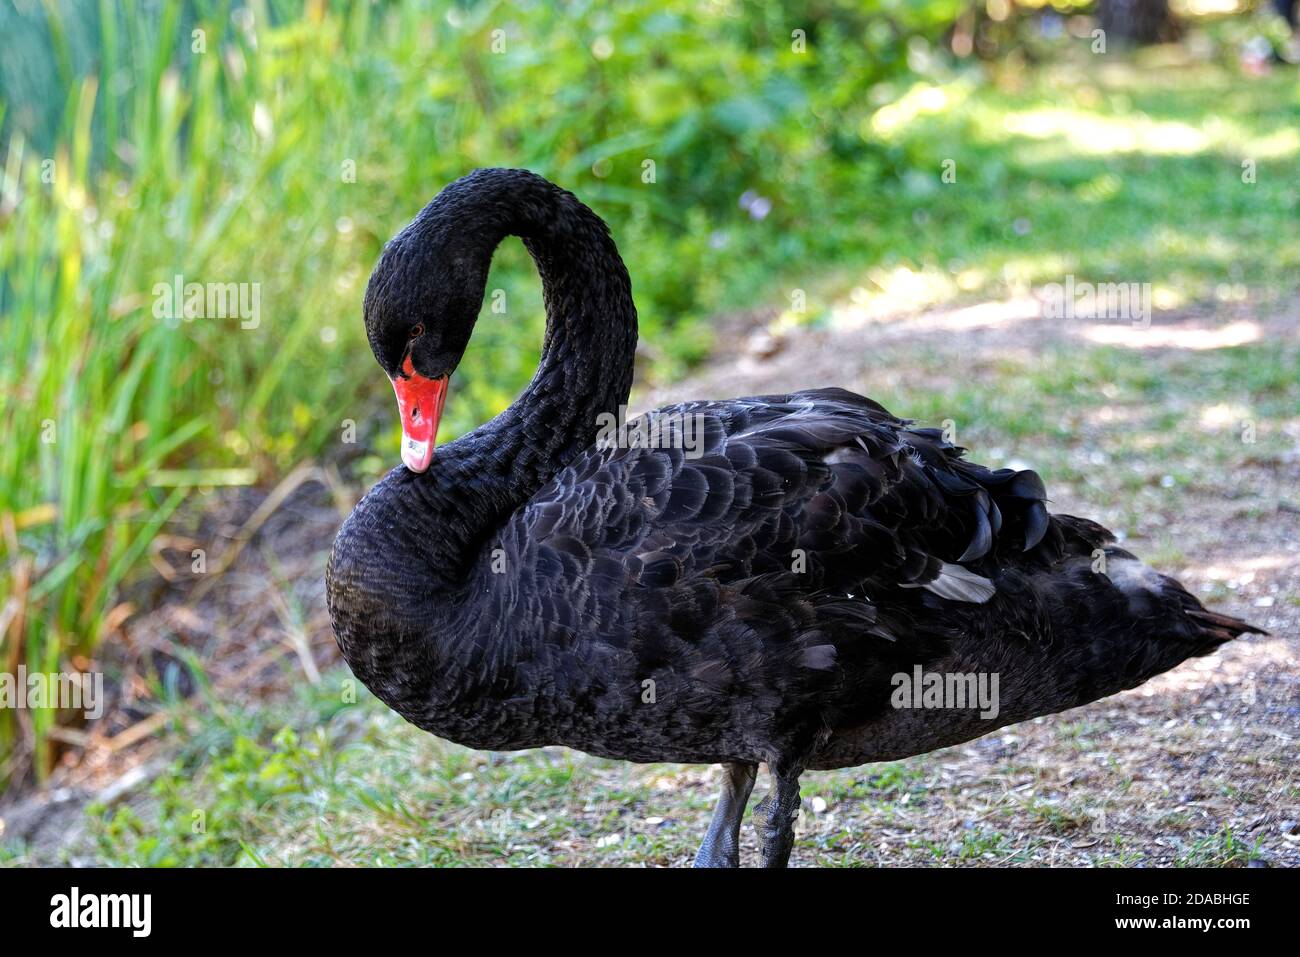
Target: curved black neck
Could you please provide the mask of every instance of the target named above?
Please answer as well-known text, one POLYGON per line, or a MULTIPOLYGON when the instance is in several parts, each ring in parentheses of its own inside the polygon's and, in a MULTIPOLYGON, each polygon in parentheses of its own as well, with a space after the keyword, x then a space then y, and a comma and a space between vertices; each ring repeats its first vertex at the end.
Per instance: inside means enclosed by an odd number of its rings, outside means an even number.
MULTIPOLYGON (((484 284, 493 251, 507 235, 519 236, 536 264, 542 283, 547 323, 537 374, 518 399, 496 418, 437 451, 423 484, 439 488, 432 512, 455 510, 458 519, 468 517, 471 521, 439 522, 435 557, 443 572, 471 560, 480 542, 580 451, 595 443, 602 413, 615 413, 627 402, 632 380, 637 331, 636 314, 627 271, 604 222, 572 194, 529 172, 513 170, 480 170, 453 185, 421 214, 441 223, 440 235, 463 229, 462 248, 468 256, 481 258, 484 284)), ((481 307, 484 288, 474 297, 481 307)))
POLYGON ((462 180, 473 188, 468 217, 479 216, 483 231, 477 247, 494 249, 507 234, 519 236, 536 263, 542 284, 547 323, 538 370, 524 393, 503 413, 470 435, 490 439, 497 451, 488 461, 509 475, 516 492, 530 494, 577 453, 595 442, 601 413, 615 413, 626 403, 632 382, 637 330, 636 314, 627 271, 604 222, 572 194, 526 171, 484 170, 462 180))
MULTIPOLYGON (((573 195, 524 170, 480 170, 445 189, 390 246, 403 260, 388 280, 419 286, 420 294, 468 303, 471 316, 481 309, 492 252, 507 235, 518 235, 536 262, 543 286, 547 325, 538 371, 518 400, 496 418, 436 451, 430 470, 420 475, 398 467, 369 492, 339 533, 328 572, 331 611, 341 646, 376 639, 384 633, 418 635, 447 621, 455 595, 489 540, 510 515, 580 451, 596 443, 602 413, 617 413, 627 399, 632 381, 637 322, 628 274, 603 221, 573 195), (420 279, 451 258, 460 274, 475 277, 466 289, 427 288, 420 279)), ((449 402, 456 402, 453 376, 449 402)))

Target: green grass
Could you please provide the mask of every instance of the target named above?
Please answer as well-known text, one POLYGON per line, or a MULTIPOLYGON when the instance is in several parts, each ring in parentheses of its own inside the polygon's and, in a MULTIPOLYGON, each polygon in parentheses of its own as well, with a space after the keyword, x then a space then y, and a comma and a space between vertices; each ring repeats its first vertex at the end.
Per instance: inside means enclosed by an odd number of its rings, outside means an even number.
POLYGON ((1241 839, 1226 827, 1213 835, 1195 839, 1177 861, 1177 867, 1222 867, 1236 865, 1245 865, 1259 857, 1259 842, 1248 842, 1241 839))
POLYGON ((1078 63, 1067 61, 1010 82, 1011 90, 976 88, 966 78, 919 86, 875 123, 880 135, 924 174, 905 178, 901 198, 910 241, 897 250, 898 263, 941 276, 965 270, 965 291, 996 292, 1060 281, 1071 271, 1081 280, 1151 282, 1157 305, 1168 307, 1230 295, 1234 285, 1257 290, 1294 287, 1300 252, 1293 240, 1300 235, 1300 193, 1293 178, 1300 158, 1300 93, 1288 71, 1249 81, 1213 65, 1191 61, 1145 70, 1140 60, 1078 63), (956 182, 943 184, 938 175, 946 159, 955 162, 956 182), (1242 182, 1244 160, 1255 163, 1255 183, 1242 182))
MULTIPOLYGON (((613 861, 680 851, 676 841, 669 852, 654 826, 624 821, 633 810, 650 815, 640 775, 606 773, 597 779, 590 761, 565 751, 538 751, 491 757, 427 738, 401 723, 366 694, 358 705, 339 705, 345 672, 335 670, 317 690, 279 707, 215 720, 207 707, 185 712, 198 727, 177 762, 154 783, 148 809, 121 808, 110 814, 92 807, 98 856, 104 861, 165 866, 220 863, 229 865, 369 863, 448 866, 493 863, 557 863, 560 859, 551 847, 575 840, 598 846, 613 861), (286 718, 296 725, 275 726, 286 718)), ((667 814, 668 800, 661 798, 660 810, 667 814)))
MULTIPOLYGON (((561 749, 488 755, 434 739, 404 723, 366 693, 357 704, 340 705, 346 670, 335 669, 317 686, 270 707, 241 711, 204 703, 174 711, 190 730, 173 764, 155 779, 146 798, 118 808, 88 807, 94 858, 102 863, 133 866, 400 865, 411 866, 670 865, 692 857, 715 796, 714 776, 694 774, 674 765, 630 765, 594 759, 561 749)), ((924 800, 925 756, 874 768, 810 775, 802 790, 845 809, 864 802, 888 817, 899 800, 924 800)), ((1013 853, 1007 835, 981 826, 927 847, 936 863, 1001 859, 1013 853)), ((819 836, 813 850, 827 859, 852 864, 864 838, 857 826, 819 836)), ((15 862, 22 862, 22 850, 10 849, 15 862)))

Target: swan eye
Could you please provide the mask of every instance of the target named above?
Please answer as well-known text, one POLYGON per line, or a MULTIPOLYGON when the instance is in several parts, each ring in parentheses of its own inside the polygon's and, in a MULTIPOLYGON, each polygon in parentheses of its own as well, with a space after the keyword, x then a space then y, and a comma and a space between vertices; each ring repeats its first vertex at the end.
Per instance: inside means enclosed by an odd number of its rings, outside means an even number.
POLYGON ((423 334, 425 330, 423 324, 417 324, 410 329, 408 336, 409 339, 416 339, 423 334))

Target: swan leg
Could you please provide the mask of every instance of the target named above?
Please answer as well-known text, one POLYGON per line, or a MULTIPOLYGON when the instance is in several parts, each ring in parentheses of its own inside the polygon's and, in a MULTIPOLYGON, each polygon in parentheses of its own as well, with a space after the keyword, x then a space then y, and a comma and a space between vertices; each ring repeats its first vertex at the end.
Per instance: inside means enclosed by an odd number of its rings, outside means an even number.
POLYGON ((763 866, 767 868, 786 868, 794 841, 794 824, 800 809, 799 772, 782 773, 773 769, 772 774, 773 788, 756 806, 753 813, 756 827, 759 832, 763 866))
POLYGON ((735 868, 739 866, 739 834, 744 811, 756 779, 757 765, 748 763, 734 762, 723 765, 723 786, 705 838, 694 860, 694 867, 718 867, 735 868))

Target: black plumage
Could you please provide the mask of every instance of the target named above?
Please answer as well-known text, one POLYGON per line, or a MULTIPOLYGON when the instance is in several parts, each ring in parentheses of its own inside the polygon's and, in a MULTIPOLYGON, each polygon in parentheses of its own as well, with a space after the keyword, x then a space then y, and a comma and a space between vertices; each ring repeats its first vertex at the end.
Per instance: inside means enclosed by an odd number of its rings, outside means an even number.
POLYGON ((1176 582, 1143 566, 1093 522, 1047 512, 1045 486, 1033 471, 991 470, 970 462, 936 430, 914 427, 871 400, 840 389, 689 403, 657 410, 632 426, 655 443, 599 441, 598 423, 621 409, 630 388, 637 323, 627 274, 603 223, 573 196, 527 171, 480 170, 446 188, 386 249, 366 291, 366 323, 372 350, 389 376, 398 376, 407 356, 421 376, 449 375, 470 340, 493 250, 506 234, 520 235, 539 266, 549 320, 539 371, 519 400, 497 418, 438 451, 425 474, 398 467, 370 491, 340 530, 327 572, 329 606, 340 648, 353 670, 381 699, 419 727, 468 746, 504 750, 559 744, 615 759, 727 764, 724 793, 697 863, 735 864, 737 830, 758 762, 769 763, 775 789, 756 809, 767 864, 783 865, 789 854, 800 773, 913 755, 1129 688, 1252 627, 1206 610, 1176 582), (998 673, 1001 709, 991 719, 972 709, 915 710, 892 706, 893 677, 919 666, 932 673, 998 673))

